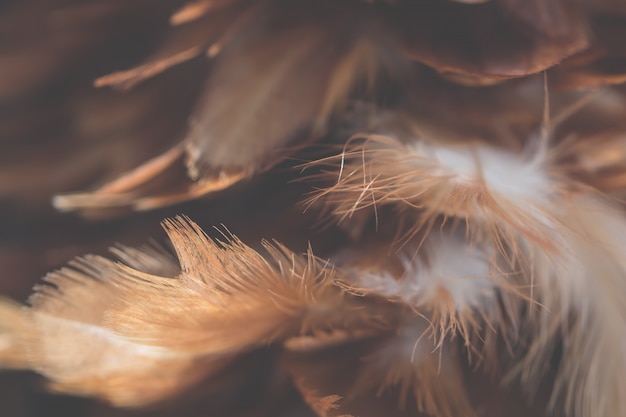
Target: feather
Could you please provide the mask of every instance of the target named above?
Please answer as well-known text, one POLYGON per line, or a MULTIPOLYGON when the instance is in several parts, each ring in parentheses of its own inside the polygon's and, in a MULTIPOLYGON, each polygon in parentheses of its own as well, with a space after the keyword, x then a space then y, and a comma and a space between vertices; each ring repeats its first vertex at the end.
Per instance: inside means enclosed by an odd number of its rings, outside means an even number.
POLYGON ((429 324, 422 319, 402 326, 395 337, 389 339, 362 359, 364 363, 357 378, 357 383, 350 395, 355 395, 373 384, 379 393, 385 390, 398 389, 399 409, 405 409, 411 397, 416 403, 417 410, 426 414, 444 417, 470 417, 476 415, 466 393, 459 354, 453 343, 434 341, 427 337, 429 324))
POLYGON ((514 247, 514 237, 519 234, 540 243, 546 250, 555 249, 555 244, 544 230, 550 216, 551 197, 565 191, 541 153, 526 155, 484 145, 449 145, 420 141, 405 143, 387 136, 367 135, 362 141, 357 136, 340 155, 311 163, 333 167, 320 175, 335 180, 335 184, 327 188, 322 188, 307 201, 311 204, 321 200, 340 221, 350 217, 355 211, 385 205, 400 206, 416 215, 415 224, 406 234, 405 239, 409 240, 423 229, 432 227, 438 216, 454 217, 466 220, 469 235, 479 240, 487 233, 491 235, 497 249, 507 242, 514 247))
POLYGON ((321 412, 321 416, 338 417, 346 414, 365 417, 384 415, 403 417, 418 415, 444 417, 461 416, 465 417, 477 415, 467 396, 458 350, 449 341, 437 348, 437 344, 429 337, 428 322, 409 313, 405 320, 393 334, 371 338, 307 352, 288 352, 284 363, 306 400, 316 406, 321 398, 333 398, 335 402, 321 412))
POLYGON ((187 23, 198 19, 210 13, 223 9, 225 7, 235 4, 241 0, 198 0, 189 2, 173 14, 170 19, 170 23, 175 26, 187 23))
MULTIPOLYGON (((123 91, 131 89, 141 82, 173 67, 202 55, 210 45, 217 41, 238 16, 241 11, 237 6, 237 2, 228 1, 208 15, 199 17, 179 27, 181 16, 185 16, 184 9, 172 16, 174 26, 168 29, 158 49, 138 66, 127 70, 118 71, 96 79, 94 83, 95 87, 112 86, 123 91)), ((201 6, 200 1, 196 5, 201 6)))
POLYGON ((626 410, 622 387, 626 382, 626 266, 622 257, 626 249, 626 218, 608 203, 595 198, 579 198, 569 204, 560 205, 562 222, 568 226, 557 231, 561 249, 557 256, 546 254, 541 247, 525 242, 531 261, 527 266, 529 275, 533 276, 537 286, 536 298, 541 309, 532 311, 526 321, 536 325, 528 331, 534 336, 533 345, 529 348, 525 359, 514 368, 514 374, 521 375, 527 387, 532 387, 545 372, 554 345, 562 338, 562 356, 550 405, 554 409, 563 409, 569 415, 584 417, 599 416, 623 416, 626 410))
POLYGON ((181 218, 164 223, 180 262, 180 274, 172 278, 178 267, 171 257, 153 249, 117 250, 131 265, 126 265, 96 256, 80 258, 46 278, 48 284, 39 286, 30 300, 31 308, 20 311, 15 307, 5 303, 1 307, 10 313, 2 317, 3 339, 8 345, 0 353, 0 360, 10 366, 27 366, 47 376, 58 391, 99 396, 118 405, 141 406, 170 396, 220 369, 238 355, 289 335, 313 334, 333 329, 386 328, 385 309, 362 309, 363 300, 346 294, 334 284, 337 273, 310 253, 303 257, 295 255, 282 246, 265 244, 271 260, 265 258, 232 236, 222 243, 212 241, 194 224, 181 218))
MULTIPOLYGON (((525 324, 516 337, 531 335, 531 346, 509 376, 519 374, 530 393, 546 377, 552 355, 560 339, 563 344, 563 355, 549 407, 582 417, 609 416, 617 410, 626 410, 619 387, 623 387, 626 373, 626 272, 623 261, 625 228, 624 215, 601 200, 580 197, 590 189, 565 177, 554 155, 554 149, 542 150, 541 145, 527 156, 511 153, 482 145, 456 147, 419 142, 402 143, 389 137, 369 136, 364 142, 340 155, 342 164, 339 173, 330 171, 322 175, 337 175, 339 181, 313 198, 323 198, 339 218, 349 217, 353 212, 376 205, 398 205, 419 219, 414 234, 421 234, 426 249, 440 217, 464 220, 472 245, 487 245, 497 249, 495 254, 503 259, 495 269, 517 277, 517 285, 530 291, 512 292, 504 310, 514 312, 508 317, 525 324), (529 313, 515 318, 523 311, 516 297, 530 301, 529 313)), ((390 291, 405 299, 413 296, 418 303, 428 296, 428 280, 422 281, 423 288, 413 286, 421 281, 396 282, 378 276, 368 284, 383 294, 390 291)), ((463 298, 451 296, 453 300, 467 302, 481 287, 476 280, 469 291, 455 283, 455 289, 462 292, 463 298)), ((449 270, 454 264, 436 264, 439 272, 449 270)), ((478 302, 481 311, 489 312, 489 302, 478 302)), ((501 313, 499 335, 507 335, 501 313)), ((490 298, 492 305, 501 302, 493 294, 490 298)), ((447 252, 440 247, 437 252, 441 256, 447 252)), ((446 305, 440 299, 436 305, 446 305)))
POLYGON ((378 295, 407 306, 430 323, 429 334, 441 345, 447 337, 462 337, 469 354, 476 354, 480 360, 486 360, 486 350, 494 348, 492 344, 498 335, 513 341, 519 328, 519 312, 522 305, 528 301, 527 286, 502 258, 494 247, 469 241, 462 228, 441 227, 433 229, 424 239, 409 243, 390 259, 397 258, 402 265, 400 275, 387 266, 376 270, 363 269, 356 273, 353 281, 344 284, 349 292, 362 295, 378 295))
POLYGON ((594 30, 595 40, 589 47, 567 59, 558 66, 550 70, 550 82, 553 88, 572 89, 588 89, 604 85, 620 84, 626 81, 626 49, 622 43, 616 40, 623 38, 626 26, 626 10, 619 10, 614 6, 616 10, 607 10, 595 15, 591 22, 594 30))
POLYGON ((338 22, 334 14, 341 14, 342 10, 326 9, 314 11, 327 18, 324 28, 311 22, 308 7, 301 10, 287 7, 280 19, 275 16, 266 22, 259 17, 256 24, 272 25, 272 30, 260 39, 253 27, 238 35, 225 46, 216 60, 215 66, 192 118, 187 147, 189 171, 192 178, 201 178, 216 170, 243 170, 250 172, 272 165, 285 153, 284 148, 299 135, 316 138, 322 135, 328 118, 343 104, 356 81, 366 76, 372 77, 380 67, 384 66, 384 42, 372 36, 356 36, 362 32, 361 26, 350 27, 338 22), (283 20, 289 15, 290 21, 283 20))
POLYGON ((186 175, 184 163, 184 147, 180 144, 151 159, 140 166, 91 192, 73 193, 57 195, 53 197, 53 204, 56 209, 62 211, 79 211, 82 215, 94 217, 103 216, 109 216, 120 211, 144 211, 179 203, 203 197, 230 187, 244 179, 243 173, 235 173, 229 174, 222 172, 216 175, 197 181, 193 181, 186 175))
MULTIPOLYGON (((463 417, 560 415, 571 417, 626 417, 626 261, 624 114, 624 47, 625 7, 621 0, 158 0, 10 0, 0 5, 0 59, 0 141, 4 146, 0 164, 0 213, 7 224, 0 237, 8 266, 13 280, 62 261, 118 232, 132 237, 152 215, 135 213, 127 222, 91 223, 70 217, 62 221, 47 210, 52 194, 56 208, 96 218, 179 205, 209 224, 231 223, 243 240, 217 228, 212 239, 186 217, 164 221, 174 254, 156 245, 112 248, 116 260, 90 254, 47 276, 26 306, 0 299, 0 367, 38 371, 60 393, 94 396, 121 407, 146 407, 202 390, 209 415, 286 415, 294 397, 322 417, 463 417), (310 158, 315 190, 308 203, 320 203, 327 229, 321 234, 299 210, 306 182, 291 187, 296 164, 310 158), (242 242, 279 234, 283 241, 249 246, 242 242), (595 94, 570 91, 606 85, 595 94), (41 218, 23 209, 32 207, 47 212, 41 218), (30 261, 14 275, 13 264, 30 261), (94 191, 66 194, 74 188, 94 191)), ((180 414, 166 408, 156 414, 180 414)))
POLYGON ((553 2, 508 0, 468 6, 463 4, 432 0, 421 2, 401 1, 392 13, 392 20, 399 29, 399 42, 409 59, 424 63, 442 73, 449 73, 495 81, 537 73, 556 64, 565 57, 585 48, 589 43, 586 24, 575 3, 565 0, 557 0, 553 2))

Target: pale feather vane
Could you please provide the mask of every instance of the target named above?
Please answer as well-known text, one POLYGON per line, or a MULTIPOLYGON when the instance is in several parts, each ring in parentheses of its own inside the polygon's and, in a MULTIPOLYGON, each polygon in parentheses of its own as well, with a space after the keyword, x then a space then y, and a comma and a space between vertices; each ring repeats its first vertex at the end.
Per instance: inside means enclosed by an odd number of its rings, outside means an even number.
MULTIPOLYGON (((11 331, 3 357, 6 364, 32 367, 52 379, 57 390, 102 396, 120 405, 140 405, 174 393, 221 367, 236 355, 287 337, 344 328, 350 331, 365 327, 385 330, 394 320, 393 308, 364 309, 361 299, 346 294, 334 284, 338 274, 311 254, 299 256, 279 245, 263 244, 271 257, 267 260, 235 238, 222 243, 213 242, 195 225, 182 218, 164 223, 179 258, 182 272, 178 277, 162 276, 136 270, 131 266, 146 267, 141 257, 148 255, 153 262, 160 258, 151 252, 117 250, 130 262, 130 266, 93 255, 77 259, 67 267, 46 277, 47 284, 40 285, 30 301, 31 307, 18 312, 9 305, 3 306, 12 320, 2 325, 11 331), (133 390, 132 385, 155 373, 159 375, 150 389, 133 390)), ((161 254, 161 270, 170 272, 173 267, 171 258, 161 254)))

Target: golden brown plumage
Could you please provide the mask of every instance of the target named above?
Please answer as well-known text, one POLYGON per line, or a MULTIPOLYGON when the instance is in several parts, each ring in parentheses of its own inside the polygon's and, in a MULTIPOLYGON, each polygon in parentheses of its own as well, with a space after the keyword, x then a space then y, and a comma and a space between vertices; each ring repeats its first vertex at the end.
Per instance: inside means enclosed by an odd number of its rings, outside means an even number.
MULTIPOLYGON (((0 198, 5 232, 0 242, 3 292, 17 297, 16 281, 58 267, 72 257, 121 241, 113 256, 84 255, 46 276, 24 307, 8 299, 0 302, 0 366, 39 372, 55 392, 100 398, 115 407, 144 409, 147 415, 197 415, 197 409, 223 416, 511 416, 626 417, 626 222, 622 197, 626 196, 625 51, 619 40, 626 31, 626 7, 621 0, 479 1, 423 0, 271 0, 27 1, 0 3, 0 144, 0 198), (135 246, 153 234, 160 243, 135 246), (161 218, 168 238, 159 237, 157 223, 161 218), (175 215, 184 212, 201 224, 175 215)), ((96 408, 77 415, 115 415, 125 411, 96 408)))

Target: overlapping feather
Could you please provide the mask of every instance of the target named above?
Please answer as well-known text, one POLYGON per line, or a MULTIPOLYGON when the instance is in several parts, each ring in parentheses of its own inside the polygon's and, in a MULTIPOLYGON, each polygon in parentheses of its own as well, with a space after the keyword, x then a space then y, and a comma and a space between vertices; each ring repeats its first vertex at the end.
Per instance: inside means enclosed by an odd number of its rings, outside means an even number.
MULTIPOLYGON (((56 207, 91 214, 148 210, 199 198, 229 187, 268 169, 314 141, 339 142, 343 152, 307 164, 321 172, 312 178, 319 188, 308 204, 322 203, 346 234, 347 247, 334 247, 329 260, 294 253, 281 244, 264 243, 263 255, 225 232, 223 242, 210 239, 195 224, 181 218, 164 222, 179 262, 161 250, 120 248, 115 251, 123 263, 88 255, 49 275, 24 309, 10 302, 0 302, 0 361, 3 366, 33 369, 47 377, 58 391, 100 397, 120 406, 144 406, 175 396, 203 379, 215 378, 247 353, 272 345, 283 355, 276 368, 289 374, 302 397, 319 415, 477 416, 490 413, 472 397, 470 379, 489 373, 498 383, 521 384, 529 403, 536 402, 537 386, 551 385, 542 411, 578 417, 620 417, 626 414, 626 266, 621 258, 626 250, 623 205, 610 199, 624 196, 623 92, 613 89, 583 117, 534 135, 527 127, 538 106, 525 102, 499 120, 487 111, 471 109, 456 117, 439 113, 473 103, 481 93, 459 86, 493 86, 491 108, 533 92, 503 82, 549 69, 549 84, 564 89, 620 83, 624 80, 623 49, 611 39, 621 33, 625 12, 616 1, 593 6, 584 2, 495 0, 490 2, 386 1, 201 0, 184 5, 176 1, 162 6, 172 13, 160 46, 135 67, 98 78, 95 85, 127 90, 143 87, 153 77, 207 57, 212 63, 201 68, 203 83, 187 129, 176 130, 161 156, 144 155, 144 165, 91 192, 57 196, 56 207), (371 239, 370 253, 353 240, 371 239), (521 139, 514 132, 521 124, 527 130, 521 139), (585 125, 584 118, 598 117, 601 122, 585 125), (587 125, 602 126, 598 131, 585 131, 587 125), (451 29, 442 36, 442 21, 451 29)), ((40 74, 36 66, 16 86, 0 91, 0 99, 26 93, 56 69, 40 74)), ((55 16, 62 21, 91 10, 70 8, 55 16)), ((55 51, 72 54, 79 44, 61 44, 55 51)), ((4 196, 19 190, 4 185, 4 196)), ((1 19, 0 29, 12 29, 1 19)))
POLYGON ((234 238, 221 244, 211 240, 196 226, 182 219, 164 223, 179 257, 181 273, 173 276, 177 266, 171 258, 159 253, 125 249, 117 250, 130 265, 95 256, 79 258, 68 267, 49 275, 30 300, 31 307, 19 313, 9 305, 2 306, 9 314, 3 317, 2 327, 9 330, 1 359, 10 366, 26 366, 37 370, 53 380, 57 390, 101 396, 119 405, 139 405, 155 401, 177 392, 224 365, 231 359, 244 352, 290 336, 321 333, 340 328, 350 332, 361 328, 386 329, 393 321, 393 314, 385 314, 385 308, 364 309, 360 298, 346 294, 335 285, 336 272, 310 254, 301 258, 281 246, 265 245, 271 257, 267 260, 234 238), (146 388, 143 379, 150 379, 152 385, 146 388))
MULTIPOLYGON (((524 321, 525 331, 531 332, 533 342, 516 369, 528 387, 537 386, 546 375, 556 345, 562 340, 562 355, 550 404, 553 409, 565 410, 567 415, 586 416, 596 415, 609 416, 626 409, 619 387, 626 372, 625 316, 626 308, 624 301, 626 274, 621 257, 626 250, 623 239, 626 220, 619 208, 588 186, 564 175, 568 169, 559 169, 557 154, 552 149, 536 146, 526 154, 481 144, 447 144, 408 138, 398 139, 373 135, 352 141, 341 154, 315 163, 334 167, 320 175, 336 180, 335 184, 316 193, 311 202, 322 200, 339 221, 347 221, 355 212, 390 205, 399 206, 404 216, 415 221, 415 227, 408 226, 409 242, 416 235, 424 235, 419 253, 428 252, 430 240, 448 223, 453 228, 464 225, 467 244, 484 258, 483 276, 488 279, 469 281, 470 289, 450 279, 455 273, 444 275, 458 261, 460 270, 471 276, 472 261, 456 253, 435 268, 440 277, 418 276, 412 280, 377 279, 368 283, 380 293, 392 292, 417 306, 432 293, 433 278, 450 296, 439 295, 432 304, 443 306, 448 302, 463 316, 462 307, 472 304, 487 313, 490 303, 497 303, 506 311, 513 311, 514 322, 524 321), (495 288, 487 299, 476 303, 476 293, 483 288, 495 288), (528 309, 520 309, 519 298, 527 302, 528 309)), ((433 263, 456 246, 448 243, 445 248, 440 247, 429 259, 433 263)), ((613 165, 617 161, 612 157, 602 158, 603 163, 613 165)), ((507 331, 499 328, 498 333, 507 336, 507 331)))

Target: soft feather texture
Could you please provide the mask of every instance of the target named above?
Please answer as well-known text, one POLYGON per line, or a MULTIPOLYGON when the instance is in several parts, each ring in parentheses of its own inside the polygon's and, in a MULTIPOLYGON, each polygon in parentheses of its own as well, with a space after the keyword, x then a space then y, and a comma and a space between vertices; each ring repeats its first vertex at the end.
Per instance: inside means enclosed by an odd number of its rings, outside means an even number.
POLYGON ((396 334, 381 338, 367 339, 358 346, 353 344, 315 350, 306 357, 301 352, 289 353, 286 357, 287 368, 294 376, 298 389, 307 397, 328 398, 328 393, 335 393, 333 406, 317 411, 324 416, 339 416, 347 414, 357 416, 373 416, 391 413, 402 416, 419 415, 464 416, 468 417, 478 415, 467 395, 459 351, 459 347, 447 340, 442 348, 436 348, 432 339, 423 336, 428 332, 428 322, 422 318, 409 319, 403 323, 396 334))
MULTIPOLYGON (((243 176, 249 176, 274 166, 305 143, 320 141, 328 132, 328 122, 344 116, 347 102, 359 96, 375 103, 380 99, 367 91, 377 85, 385 90, 414 85, 423 65, 436 69, 442 77, 467 85, 488 85, 546 70, 575 52, 592 55, 591 60, 577 59, 554 74, 555 83, 579 85, 570 79, 596 63, 598 49, 604 57, 606 35, 592 45, 582 6, 565 0, 555 0, 548 6, 535 1, 522 7, 515 1, 493 1, 471 6, 440 0, 379 2, 320 0, 315 2, 275 0, 227 1, 191 2, 173 13, 160 46, 138 66, 98 78, 96 86, 112 86, 124 90, 170 69, 205 55, 213 61, 190 119, 184 143, 188 174, 191 179, 219 186, 182 187, 181 195, 150 199, 148 204, 131 205, 126 194, 103 197, 101 191, 63 196, 56 202, 64 210, 92 211, 97 208, 130 207, 136 210, 146 210, 212 194, 235 183, 243 176), (463 42, 471 42, 476 51, 469 55, 463 42), (452 32, 440 37, 442 21, 452 32)), ((605 84, 620 81, 624 73, 611 47, 611 73, 589 74, 583 83, 605 84)), ((613 6, 607 5, 603 13, 610 13, 613 6)))
POLYGON ((553 257, 545 253, 542 248, 526 243, 530 261, 528 273, 534 278, 537 288, 536 296, 540 306, 539 311, 530 314, 530 318, 541 324, 531 331, 536 332, 535 341, 525 361, 527 368, 517 370, 526 380, 536 379, 547 359, 541 356, 551 350, 547 348, 559 338, 563 338, 563 357, 561 361, 551 402, 552 406, 558 408, 561 401, 565 402, 565 410, 568 415, 585 416, 590 415, 609 416, 626 409, 621 389, 626 375, 626 301, 625 297, 626 283, 623 255, 626 250, 624 235, 626 220, 623 214, 607 203, 593 199, 577 199, 570 204, 565 204, 560 215, 564 225, 559 232, 559 254, 553 257))
POLYGON ((229 358, 288 336, 321 333, 338 327, 351 331, 362 327, 384 329, 393 321, 393 314, 382 314, 386 309, 363 309, 360 298, 348 295, 335 285, 336 273, 310 253, 302 258, 279 245, 264 245, 270 256, 269 261, 233 237, 222 243, 212 241, 195 225, 183 219, 165 222, 165 226, 179 258, 181 273, 175 277, 170 275, 178 268, 171 257, 154 251, 117 249, 129 265, 94 256, 77 259, 68 267, 49 275, 30 300, 32 307, 19 314, 10 305, 2 305, 9 313, 3 317, 2 327, 9 331, 1 358, 7 365, 32 367, 52 379, 56 390, 100 396, 119 405, 134 406, 156 401, 173 394, 224 365, 229 358), (150 378, 154 386, 139 388, 145 378, 150 378))
POLYGON ((621 1, 275 0, 119 1, 25 0, 1 4, 0 33, 14 37, 0 46, 0 118, 0 139, 7 149, 0 159, 1 218, 23 220, 0 235, 0 262, 16 252, 47 271, 75 255, 104 245, 92 232, 98 224, 105 239, 138 242, 153 230, 145 224, 184 211, 198 218, 206 231, 182 216, 163 222, 174 254, 158 245, 114 247, 116 262, 99 255, 81 256, 45 278, 25 308, 11 301, 0 301, 0 362, 3 367, 36 370, 59 392, 97 397, 120 407, 160 407, 204 386, 209 413, 234 417, 282 415, 308 407, 320 416, 393 417, 521 416, 626 417, 626 287, 624 198, 626 186, 624 63, 625 8, 621 1), (90 221, 48 213, 47 202, 53 194, 56 209, 77 212, 90 221), (224 228, 207 229, 220 222, 236 231, 237 239, 224 228), (283 242, 258 244, 262 236, 283 242), (593 92, 572 91, 601 86, 593 92))
MULTIPOLYGON (((452 313, 458 310, 461 333, 469 339, 466 323, 472 323, 472 314, 462 311, 472 304, 487 316, 491 305, 503 302, 493 288, 512 289, 504 298, 504 311, 513 311, 514 322, 521 311, 517 298, 529 300, 529 313, 524 314, 534 341, 517 370, 529 387, 536 386, 545 375, 553 346, 563 337, 563 354, 550 407, 564 410, 570 415, 611 415, 616 410, 626 410, 619 388, 626 373, 625 316, 626 272, 622 267, 624 215, 599 196, 588 198, 580 195, 589 188, 562 175, 550 149, 539 146, 526 155, 479 145, 437 145, 417 140, 405 143, 388 137, 368 136, 359 142, 357 137, 340 155, 317 163, 330 165, 336 160, 335 170, 322 174, 336 179, 336 184, 318 192, 312 201, 322 200, 342 222, 356 212, 390 204, 402 207, 417 223, 410 236, 430 230, 421 241, 419 251, 431 264, 417 271, 435 270, 437 274, 412 277, 411 270, 398 281, 388 276, 362 277, 361 285, 376 293, 391 294, 419 308, 438 288, 448 288, 447 298, 440 293, 434 304, 438 309, 450 304, 452 313), (480 258, 463 260, 463 254, 452 255, 440 266, 438 258, 456 249, 454 241, 433 251, 432 241, 437 242, 442 222, 454 225, 460 221, 466 225, 467 250, 476 252, 480 258), (480 279, 473 279, 470 290, 449 280, 457 274, 470 275, 478 268, 480 279), (477 293, 485 290, 492 295, 476 302, 477 293), (457 261, 462 268, 455 270, 457 261)), ((508 332, 501 328, 496 331, 505 336, 508 332)), ((504 315, 495 321, 505 324, 504 315)))

